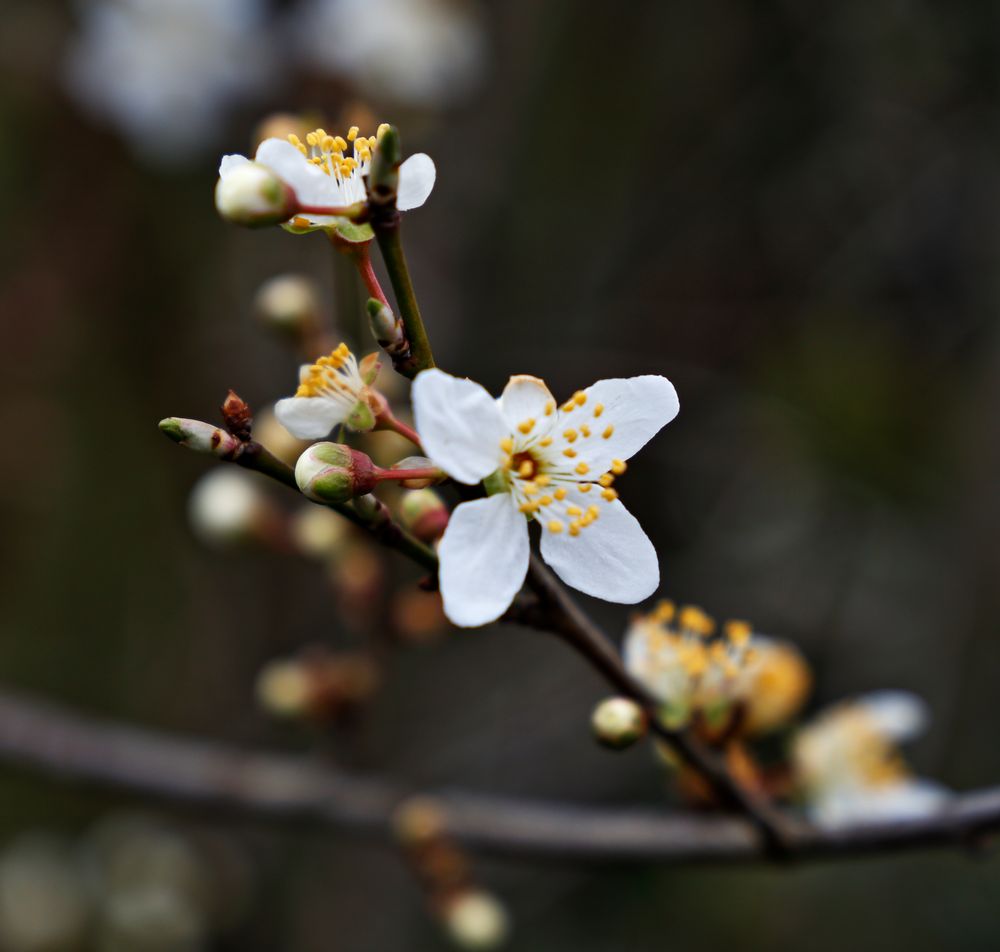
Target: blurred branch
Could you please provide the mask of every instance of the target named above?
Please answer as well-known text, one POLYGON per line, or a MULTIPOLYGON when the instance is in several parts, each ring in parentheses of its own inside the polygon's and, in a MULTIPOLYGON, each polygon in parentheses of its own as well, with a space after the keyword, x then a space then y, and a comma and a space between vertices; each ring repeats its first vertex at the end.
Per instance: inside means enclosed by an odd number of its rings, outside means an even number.
MULTIPOLYGON (((385 782, 342 772, 307 758, 267 754, 120 725, 83 716, 7 692, 0 692, 0 760, 67 780, 131 792, 176 805, 214 809, 260 821, 338 826, 381 835, 390 834, 393 812, 412 792, 385 782)), ((446 791, 434 795, 442 810, 449 834, 469 846, 500 854, 599 860, 634 860, 682 862, 763 860, 771 855, 751 822, 737 817, 661 813, 647 809, 611 809, 446 791)), ((944 812, 921 819, 798 834, 788 845, 787 859, 808 859, 941 846, 976 846, 984 835, 1000 829, 1000 788, 991 788, 957 797, 944 812)))

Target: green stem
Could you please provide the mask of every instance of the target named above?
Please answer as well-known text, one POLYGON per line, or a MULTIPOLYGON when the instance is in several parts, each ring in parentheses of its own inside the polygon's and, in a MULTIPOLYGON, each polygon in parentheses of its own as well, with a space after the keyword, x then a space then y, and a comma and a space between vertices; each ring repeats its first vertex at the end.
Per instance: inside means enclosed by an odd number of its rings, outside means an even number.
POLYGON ((406 368, 400 371, 411 379, 422 370, 435 366, 430 344, 424 325, 414 291, 400 237, 400 226, 398 213, 386 221, 373 222, 376 237, 394 292, 400 317, 410 344, 411 356, 406 368))

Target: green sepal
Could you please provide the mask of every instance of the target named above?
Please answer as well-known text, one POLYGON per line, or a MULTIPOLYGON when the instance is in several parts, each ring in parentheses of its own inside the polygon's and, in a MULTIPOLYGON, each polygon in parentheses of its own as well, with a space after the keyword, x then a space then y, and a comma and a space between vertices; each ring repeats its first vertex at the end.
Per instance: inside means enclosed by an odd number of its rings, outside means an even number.
POLYGON ((375 416, 371 408, 366 401, 361 400, 357 403, 345 420, 346 425, 352 430, 356 432, 367 432, 373 429, 375 425, 375 416))
POLYGON ((490 496, 509 491, 509 487, 503 470, 498 469, 483 480, 482 484, 488 496, 490 496))

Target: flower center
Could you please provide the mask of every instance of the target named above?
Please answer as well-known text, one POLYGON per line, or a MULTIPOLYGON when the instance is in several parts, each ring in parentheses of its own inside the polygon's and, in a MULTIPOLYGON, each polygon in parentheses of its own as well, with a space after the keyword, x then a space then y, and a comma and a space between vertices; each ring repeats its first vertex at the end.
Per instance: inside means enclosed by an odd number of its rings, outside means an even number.
POLYGON ((315 397, 337 392, 345 393, 356 396, 360 382, 356 360, 346 344, 342 343, 328 355, 320 358, 307 370, 296 392, 295 397, 315 397))
POLYGON ((533 480, 538 474, 540 467, 539 462, 530 451, 517 452, 511 457, 510 468, 520 478, 526 480, 533 480))
POLYGON ((360 136, 358 126, 352 126, 345 137, 329 134, 321 127, 307 134, 304 142, 295 134, 288 135, 288 140, 314 165, 330 176, 342 180, 366 173, 371 159, 372 151, 389 124, 379 125, 376 136, 360 136))

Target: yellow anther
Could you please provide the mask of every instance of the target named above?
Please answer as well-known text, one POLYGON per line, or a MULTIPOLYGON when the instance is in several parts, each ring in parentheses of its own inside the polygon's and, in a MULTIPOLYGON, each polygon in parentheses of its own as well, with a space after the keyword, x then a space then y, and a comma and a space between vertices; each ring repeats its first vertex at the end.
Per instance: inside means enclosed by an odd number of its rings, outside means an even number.
POLYGON ((551 480, 551 476, 544 474, 540 474, 536 476, 535 481, 539 487, 544 487, 550 484, 551 480))
POLYGON ((517 429, 523 434, 527 435, 533 428, 535 424, 535 419, 529 418, 518 424, 517 429))
POLYGON ((655 607, 652 614, 654 619, 661 623, 668 623, 673 619, 676 612, 676 607, 674 601, 663 599, 658 602, 655 607))
POLYGON ((614 500, 618 498, 618 494, 617 491, 611 488, 602 490, 601 494, 602 498, 609 502, 614 500))
POLYGON ((377 144, 377 140, 376 136, 369 136, 367 141, 370 148, 374 149, 377 144))
POLYGON ((743 647, 749 642, 752 635, 752 627, 748 622, 739 620, 730 620, 725 625, 724 630, 726 638, 736 647, 743 647))
POLYGON ((376 142, 389 130, 390 126, 388 123, 383 123, 378 126, 376 133, 376 142))
POLYGON ((330 135, 325 136, 320 144, 322 149, 325 151, 330 152, 334 151, 336 147, 336 139, 330 135))
POLYGON ((550 400, 545 404, 544 416, 550 416, 554 412, 555 406, 555 401, 550 400))
POLYGON ((562 451, 564 456, 569 458, 573 458, 577 456, 577 451, 571 448, 567 448, 562 451))
POLYGON ((541 447, 547 447, 551 445, 553 441, 552 437, 547 437, 540 439, 538 445, 541 447))
POLYGON ((306 137, 306 142, 311 146, 316 146, 320 142, 316 132, 309 132, 306 137))
POLYGON ((571 398, 570 400, 563 404, 560 408, 561 412, 567 413, 572 412, 576 407, 576 405, 571 398))
POLYGON ((555 490, 554 495, 555 499, 561 501, 565 499, 567 495, 567 489, 560 487, 555 490))
POLYGON ((531 496, 537 494, 539 490, 537 486, 534 482, 530 481, 523 484, 521 488, 523 492, 526 496, 531 496))
POLYGON ((500 440, 500 447, 502 451, 508 454, 513 452, 514 443, 512 438, 507 437, 500 440))
POLYGON ((593 411, 593 415, 596 419, 602 415, 604 408, 603 404, 597 403, 594 407, 593 411))
POLYGON ((527 479, 531 476, 534 469, 533 461, 529 460, 525 460, 519 465, 518 474, 521 478, 527 479))
POLYGON ((562 532, 564 527, 562 522, 557 520, 551 520, 547 525, 548 530, 553 533, 557 534, 562 532))
POLYGON ((511 469, 513 462, 512 457, 508 455, 503 455, 501 458, 501 462, 500 466, 504 469, 511 469))
POLYGON ((359 131, 359 127, 355 125, 349 128, 347 135, 347 141, 352 142, 357 138, 359 131))
POLYGON ((295 134, 293 133, 288 135, 288 141, 294 146, 298 147, 302 144, 300 138, 295 134))
POLYGON ((292 225, 297 228, 307 228, 310 224, 309 220, 304 217, 300 216, 295 216, 292 220, 292 225))
POLYGON ((539 505, 544 506, 548 506, 552 504, 553 500, 552 496, 548 495, 543 495, 538 501, 539 505))
POLYGON ((532 514, 538 510, 539 506, 538 502, 527 501, 519 505, 519 511, 526 514, 532 514))
POLYGON ((587 399, 587 395, 582 391, 578 391, 574 393, 572 398, 576 405, 582 406, 586 403, 587 399))
POLYGON ((614 429, 613 425, 609 424, 602 433, 602 437, 605 439, 609 439, 613 435, 614 429))
POLYGON ((574 517, 583 515, 583 510, 575 505, 571 505, 566 508, 566 514, 574 517))
POLYGON ((627 467, 626 463, 624 461, 617 459, 613 459, 611 466, 611 472, 615 475, 621 475, 626 471, 627 467))
POLYGON ((581 435, 585 438, 589 438, 591 435, 591 431, 589 427, 585 424, 580 426, 580 431, 581 435))
POLYGON ((591 491, 593 484, 589 483, 584 483, 577 486, 579 492, 583 493, 587 493, 591 491))
POLYGON ((582 461, 575 466, 575 471, 580 475, 585 475, 589 472, 590 468, 588 464, 582 461))
POLYGON ((599 477, 598 482, 603 488, 610 488, 614 481, 614 477, 611 473, 606 473, 599 477))
POLYGON ((347 141, 343 137, 339 136, 333 137, 333 149, 343 152, 347 147, 347 141))
POLYGON ((581 523, 575 520, 569 524, 569 534, 574 537, 579 535, 581 528, 581 523))
POLYGON ((563 437, 571 443, 575 441, 578 437, 578 432, 572 429, 569 429, 563 432, 563 437))
POLYGON ((685 606, 680 611, 678 622, 680 628, 706 637, 712 634, 715 628, 715 621, 697 606, 685 606))
POLYGON ((588 512, 580 519, 580 524, 585 527, 590 525, 597 518, 588 512))
POLYGON ((592 505, 588 507, 587 513, 591 518, 596 520, 600 514, 600 508, 596 505, 592 505))

